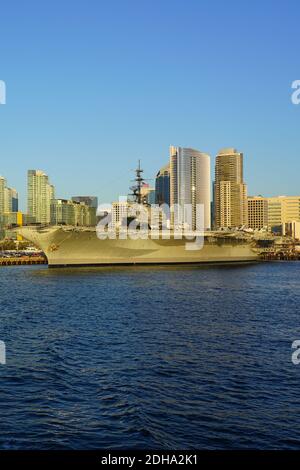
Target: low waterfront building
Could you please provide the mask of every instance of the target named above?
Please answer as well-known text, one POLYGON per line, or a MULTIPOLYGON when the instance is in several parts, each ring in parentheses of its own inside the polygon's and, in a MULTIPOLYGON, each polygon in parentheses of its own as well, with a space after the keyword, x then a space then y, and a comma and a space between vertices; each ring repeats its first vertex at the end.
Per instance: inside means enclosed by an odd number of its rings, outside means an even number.
POLYGON ((23 221, 23 225, 30 225, 35 223, 35 217, 28 214, 23 213, 22 216, 23 221))
POLYGON ((22 212, 6 212, 1 215, 0 216, 0 228, 1 226, 0 235, 0 239, 6 238, 8 239, 17 240, 21 240, 22 238, 14 229, 19 226, 19 227, 23 225, 23 216, 22 212))
POLYGON ((282 227, 282 234, 293 238, 296 240, 300 240, 300 221, 293 221, 285 223, 284 223, 282 227))
POLYGON ((276 232, 282 232, 282 225, 293 221, 300 222, 300 196, 278 196, 276 197, 271 197, 267 198, 268 202, 268 230, 276 232))
POLYGON ((76 202, 71 200, 63 199, 52 199, 50 207, 50 217, 51 225, 61 225, 84 226, 96 226, 96 208, 89 206, 83 202, 76 202))
POLYGON ((23 224, 23 216, 22 212, 5 212, 1 217, 0 215, 1 223, 2 225, 6 227, 18 226, 22 226, 23 224))

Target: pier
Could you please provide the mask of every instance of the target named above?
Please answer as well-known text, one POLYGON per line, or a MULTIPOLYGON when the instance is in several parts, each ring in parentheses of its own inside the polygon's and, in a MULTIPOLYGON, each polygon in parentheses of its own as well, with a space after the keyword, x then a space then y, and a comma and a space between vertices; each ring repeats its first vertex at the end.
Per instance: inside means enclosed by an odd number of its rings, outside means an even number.
POLYGON ((47 264, 47 260, 45 257, 41 256, 23 256, 21 257, 6 257, 0 258, 0 266, 4 266, 23 265, 36 265, 47 264))
POLYGON ((278 252, 275 251, 271 252, 267 252, 261 253, 260 258, 266 261, 277 261, 275 260, 282 261, 300 261, 300 252, 294 251, 290 252, 286 251, 280 251, 278 252))

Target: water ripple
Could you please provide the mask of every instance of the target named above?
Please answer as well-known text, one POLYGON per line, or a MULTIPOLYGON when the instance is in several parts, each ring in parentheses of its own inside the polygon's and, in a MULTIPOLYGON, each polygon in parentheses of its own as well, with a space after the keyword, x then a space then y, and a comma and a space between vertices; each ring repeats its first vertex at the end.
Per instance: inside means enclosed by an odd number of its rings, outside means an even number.
POLYGON ((291 364, 291 341, 300 338, 298 306, 300 299, 300 263, 268 263, 251 266, 184 268, 115 268, 74 270, 70 269, 50 270, 44 267, 9 267, 0 269, 0 339, 7 343, 7 366, 0 366, 0 449, 7 449, 186 448, 195 449, 296 449, 300 447, 299 392, 299 369, 291 364))

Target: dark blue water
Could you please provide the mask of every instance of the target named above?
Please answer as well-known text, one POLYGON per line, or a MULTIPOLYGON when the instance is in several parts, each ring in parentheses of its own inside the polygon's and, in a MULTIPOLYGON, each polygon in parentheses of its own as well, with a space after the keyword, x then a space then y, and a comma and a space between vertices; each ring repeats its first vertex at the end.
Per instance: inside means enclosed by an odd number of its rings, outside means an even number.
POLYGON ((50 270, 45 267, 4 267, 0 269, 0 339, 7 343, 7 365, 0 365, 0 449, 187 448, 209 449, 272 448, 300 449, 300 367, 291 363, 291 342, 300 338, 300 263, 283 262, 233 267, 90 269, 80 270, 50 270))

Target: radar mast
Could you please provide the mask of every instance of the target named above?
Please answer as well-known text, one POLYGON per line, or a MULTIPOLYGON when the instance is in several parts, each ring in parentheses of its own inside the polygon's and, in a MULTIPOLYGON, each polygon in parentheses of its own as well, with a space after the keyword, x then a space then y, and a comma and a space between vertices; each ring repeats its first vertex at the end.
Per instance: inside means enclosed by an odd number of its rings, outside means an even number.
POLYGON ((134 171, 136 175, 135 179, 133 181, 135 184, 129 188, 132 192, 132 193, 128 195, 132 197, 134 202, 138 204, 142 204, 147 205, 147 204, 144 200, 142 192, 142 188, 143 184, 147 181, 143 178, 142 174, 144 171, 141 167, 141 162, 139 158, 138 162, 138 166, 134 171))

